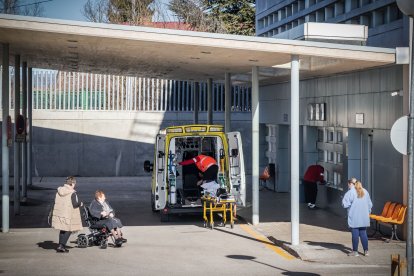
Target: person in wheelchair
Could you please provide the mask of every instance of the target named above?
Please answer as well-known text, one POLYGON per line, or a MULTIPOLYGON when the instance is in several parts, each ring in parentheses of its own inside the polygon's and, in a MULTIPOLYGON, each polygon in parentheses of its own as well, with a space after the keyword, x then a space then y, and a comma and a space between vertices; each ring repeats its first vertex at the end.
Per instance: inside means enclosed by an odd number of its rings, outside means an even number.
POLYGON ((123 226, 120 219, 116 218, 113 208, 111 207, 106 199, 104 192, 101 190, 97 190, 95 193, 95 199, 91 203, 89 207, 89 211, 92 217, 99 219, 95 222, 95 226, 105 226, 110 231, 113 236, 115 240, 115 246, 121 246, 122 244, 127 242, 127 239, 123 238, 123 234, 121 230, 123 226))

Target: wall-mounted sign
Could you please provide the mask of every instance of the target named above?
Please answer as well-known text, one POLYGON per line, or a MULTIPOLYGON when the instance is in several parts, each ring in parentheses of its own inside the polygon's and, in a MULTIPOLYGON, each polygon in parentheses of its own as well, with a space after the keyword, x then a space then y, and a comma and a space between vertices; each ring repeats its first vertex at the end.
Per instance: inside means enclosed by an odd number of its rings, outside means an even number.
POLYGON ((326 103, 310 103, 309 105, 308 103, 307 110, 308 120, 311 121, 325 121, 326 119, 326 103))
POLYGON ((355 118, 356 125, 357 124, 364 124, 364 113, 356 113, 355 118))

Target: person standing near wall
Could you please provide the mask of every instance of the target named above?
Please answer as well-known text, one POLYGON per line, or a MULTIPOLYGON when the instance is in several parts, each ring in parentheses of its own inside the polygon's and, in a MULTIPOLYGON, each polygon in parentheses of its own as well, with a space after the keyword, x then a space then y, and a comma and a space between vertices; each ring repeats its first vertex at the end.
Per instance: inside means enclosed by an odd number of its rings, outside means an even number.
POLYGON ((66 248, 66 244, 72 232, 83 230, 79 207, 83 206, 83 203, 79 201, 75 188, 76 184, 76 179, 71 176, 66 179, 65 184, 57 189, 53 211, 52 220, 52 227, 55 229, 60 230, 59 235, 59 244, 56 250, 58 254, 59 253, 67 253, 70 251, 66 248))
POLYGON ((303 180, 304 190, 305 196, 305 200, 308 206, 308 208, 313 209, 316 207, 317 189, 317 184, 318 182, 325 183, 324 176, 324 168, 320 165, 312 165, 307 168, 307 169, 304 175, 303 180))
POLYGON ((348 183, 349 190, 347 192, 344 196, 342 203, 343 207, 347 209, 348 217, 348 225, 351 230, 352 234, 352 252, 347 255, 350 256, 359 256, 358 249, 359 240, 361 240, 362 245, 364 252, 364 256, 368 256, 368 239, 367 235, 366 228, 370 226, 370 220, 369 216, 373 205, 372 204, 369 193, 364 189, 360 181, 355 181, 349 180, 348 183))

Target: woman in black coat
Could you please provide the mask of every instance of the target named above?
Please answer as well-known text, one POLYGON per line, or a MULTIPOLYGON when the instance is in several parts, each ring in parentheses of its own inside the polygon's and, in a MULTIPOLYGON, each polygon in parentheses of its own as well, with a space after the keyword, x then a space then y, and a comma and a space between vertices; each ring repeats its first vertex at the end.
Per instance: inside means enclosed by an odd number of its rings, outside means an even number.
POLYGON ((90 214, 95 218, 100 219, 96 223, 96 225, 105 226, 110 230, 112 234, 115 239, 115 244, 120 247, 122 244, 127 242, 127 239, 124 239, 121 229, 123 226, 120 220, 117 218, 115 216, 113 208, 111 207, 106 199, 104 192, 98 189, 95 193, 95 200, 92 201, 89 208, 90 214))

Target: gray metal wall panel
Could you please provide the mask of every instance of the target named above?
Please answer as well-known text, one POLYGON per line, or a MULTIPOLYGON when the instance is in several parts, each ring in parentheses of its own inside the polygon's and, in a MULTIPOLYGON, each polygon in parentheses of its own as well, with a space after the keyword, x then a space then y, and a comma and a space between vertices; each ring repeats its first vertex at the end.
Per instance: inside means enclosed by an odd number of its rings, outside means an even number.
POLYGON ((359 73, 360 79, 360 88, 359 93, 363 93, 378 92, 380 91, 380 84, 379 79, 380 77, 380 73, 378 69, 374 69, 372 70, 366 71, 362 71, 359 73))
POLYGON ((384 91, 388 92, 397 91, 403 89, 403 84, 402 80, 403 72, 403 66, 396 66, 392 67, 387 67, 380 70, 380 91, 384 91))

